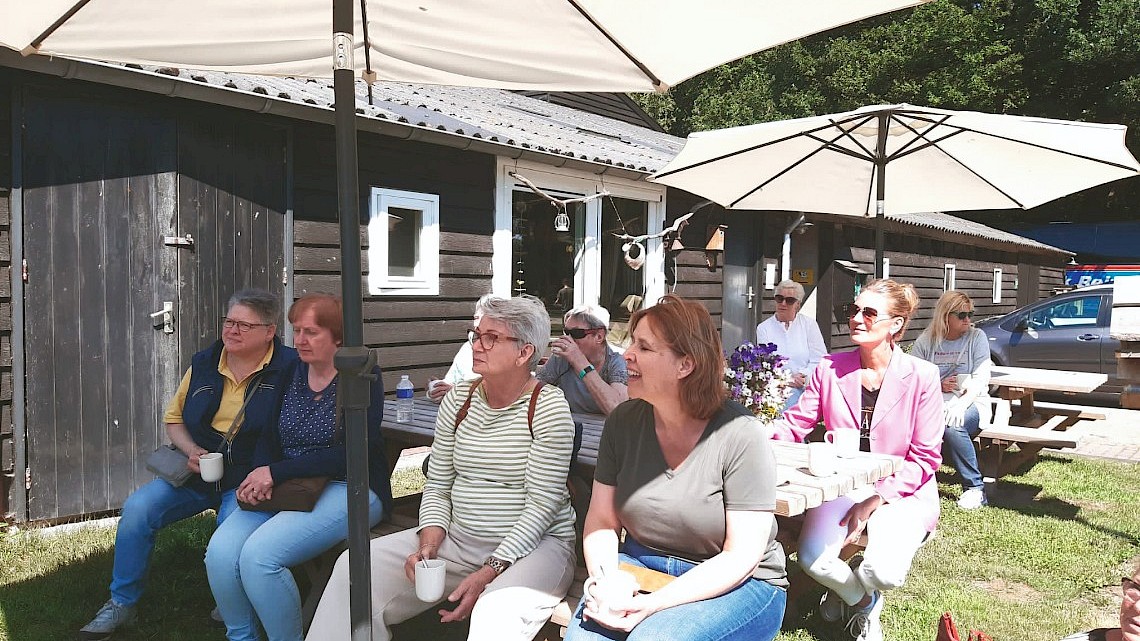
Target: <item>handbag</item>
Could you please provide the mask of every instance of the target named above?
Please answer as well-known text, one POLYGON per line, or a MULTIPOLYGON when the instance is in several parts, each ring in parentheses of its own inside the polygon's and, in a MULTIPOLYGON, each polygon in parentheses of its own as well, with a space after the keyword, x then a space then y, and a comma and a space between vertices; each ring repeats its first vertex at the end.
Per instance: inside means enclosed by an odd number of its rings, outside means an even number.
MULTIPOLYGON (((241 509, 248 511, 288 511, 311 512, 330 479, 328 476, 315 476, 289 479, 274 484, 270 498, 253 505, 239 499, 238 504, 241 509)), ((338 392, 336 402, 336 415, 334 421, 336 428, 335 440, 340 442, 342 435, 342 397, 338 392)))
POLYGON ((318 476, 289 479, 274 485, 270 498, 256 504, 250 504, 240 500, 238 504, 241 509, 249 511, 293 511, 308 512, 312 510, 330 479, 326 476, 318 476))
MULTIPOLYGON (((172 444, 163 444, 150 453, 145 460, 145 468, 174 487, 179 487, 185 484, 194 474, 188 466, 188 456, 172 444)), ((260 383, 261 374, 250 381, 249 385, 253 390, 247 395, 223 439, 223 449, 228 448, 248 405, 256 390, 256 386, 260 383)))
MULTIPOLYGON (((941 617, 938 626, 937 635, 935 641, 961 641, 957 628, 950 612, 945 612, 941 617)), ((993 641, 991 637, 985 633, 978 630, 971 630, 968 637, 967 641, 993 641)))
POLYGON ((153 473, 157 477, 165 480, 174 487, 181 487, 194 474, 188 466, 188 457, 173 444, 164 444, 148 455, 145 461, 146 469, 153 473))

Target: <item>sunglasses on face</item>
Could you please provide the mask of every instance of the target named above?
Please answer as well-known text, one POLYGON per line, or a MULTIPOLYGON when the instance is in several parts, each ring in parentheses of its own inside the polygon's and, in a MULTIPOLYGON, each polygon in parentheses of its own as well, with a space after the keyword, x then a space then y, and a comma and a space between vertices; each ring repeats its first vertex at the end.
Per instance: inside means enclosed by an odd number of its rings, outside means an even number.
POLYGON ((601 328, 564 328, 563 330, 564 334, 574 339, 583 339, 592 332, 593 332, 601 328))
MULTIPOLYGON (((875 323, 880 314, 879 310, 869 307, 861 307, 854 303, 847 303, 842 306, 842 311, 845 317, 849 320, 855 320, 857 316, 861 315, 865 323, 870 325, 875 323)), ((885 317, 883 320, 890 317, 885 317)))
POLYGON ((789 297, 777 294, 773 298, 776 303, 779 304, 795 305, 798 301, 798 299, 794 297, 789 297))
POLYGON ((971 309, 970 311, 965 311, 951 312, 949 316, 956 316, 960 321, 972 318, 974 313, 971 309))
POLYGON ((1121 584, 1122 591, 1126 593, 1131 591, 1138 596, 1140 596, 1140 584, 1137 584, 1131 577, 1122 577, 1121 584))

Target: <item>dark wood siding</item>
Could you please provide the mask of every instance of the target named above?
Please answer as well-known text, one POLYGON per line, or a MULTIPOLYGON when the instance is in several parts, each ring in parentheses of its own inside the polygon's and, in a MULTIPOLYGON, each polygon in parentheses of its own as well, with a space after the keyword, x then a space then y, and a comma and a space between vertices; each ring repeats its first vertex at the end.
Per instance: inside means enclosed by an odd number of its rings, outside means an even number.
MULTIPOLYGON (((494 227, 494 156, 365 134, 360 137, 359 154, 362 225, 368 221, 368 192, 373 186, 439 195, 440 202, 440 292, 438 296, 363 296, 364 344, 378 348, 386 389, 393 392, 401 374, 408 374, 418 390, 423 390, 430 376, 443 376, 460 347, 478 297, 491 291, 492 234, 494 227)), ((339 234, 336 222, 335 169, 332 130, 326 127, 302 125, 295 130, 296 200, 294 235, 294 296, 314 291, 341 294, 339 234)), ((363 280, 367 283, 367 233, 361 226, 363 280)))
POLYGON ((11 245, 10 200, 12 169, 11 155, 12 143, 11 103, 10 82, 8 75, 4 70, 0 70, 0 520, 5 519, 9 512, 9 489, 14 478, 14 464, 15 458, 12 413, 12 317, 10 277, 11 269, 11 245))

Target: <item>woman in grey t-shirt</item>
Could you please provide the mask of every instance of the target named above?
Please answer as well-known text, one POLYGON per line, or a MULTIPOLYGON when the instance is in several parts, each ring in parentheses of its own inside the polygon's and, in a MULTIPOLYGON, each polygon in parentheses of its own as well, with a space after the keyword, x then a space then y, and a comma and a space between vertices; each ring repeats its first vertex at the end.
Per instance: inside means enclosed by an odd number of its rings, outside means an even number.
POLYGON ((912 348, 911 355, 938 365, 944 402, 945 432, 943 438, 943 458, 961 475, 963 491, 957 503, 962 509, 977 509, 987 504, 983 481, 973 440, 980 433, 982 424, 988 424, 991 411, 988 389, 991 366, 988 342, 984 333, 971 324, 974 307, 969 297, 960 291, 951 290, 943 293, 937 301, 931 322, 912 348))
POLYGON ((775 499, 776 464, 773 453, 757 420, 740 405, 727 401, 723 385, 724 357, 717 329, 703 306, 669 294, 655 306, 635 313, 630 321, 633 344, 625 351, 631 400, 617 407, 607 420, 600 444, 592 498, 586 519, 583 544, 587 567, 600 588, 582 599, 565 638, 569 641, 610 639, 771 640, 778 634, 785 607, 786 572, 782 547, 776 542, 775 499), (618 572, 619 561, 641 566, 679 577, 655 592, 617 601, 608 600, 606 582, 618 572), (619 552, 619 532, 627 531, 619 552))

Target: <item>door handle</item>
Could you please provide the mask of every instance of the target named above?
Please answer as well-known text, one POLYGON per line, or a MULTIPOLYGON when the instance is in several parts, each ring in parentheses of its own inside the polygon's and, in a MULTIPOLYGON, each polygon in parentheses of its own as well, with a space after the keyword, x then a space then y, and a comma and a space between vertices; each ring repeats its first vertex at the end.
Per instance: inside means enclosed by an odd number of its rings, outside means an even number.
POLYGON ((173 335, 174 331, 173 325, 174 321, 174 301, 164 301, 163 308, 149 315, 153 322, 153 326, 157 328, 161 326, 164 333, 173 335))
POLYGON ((755 296, 754 290, 752 286, 749 286, 746 293, 740 294, 746 298, 747 305, 747 309, 752 309, 755 296))
POLYGON ((1090 341, 1099 340, 1099 335, 1093 334, 1083 334, 1079 336, 1078 335, 1077 340, 1086 342, 1090 341))

